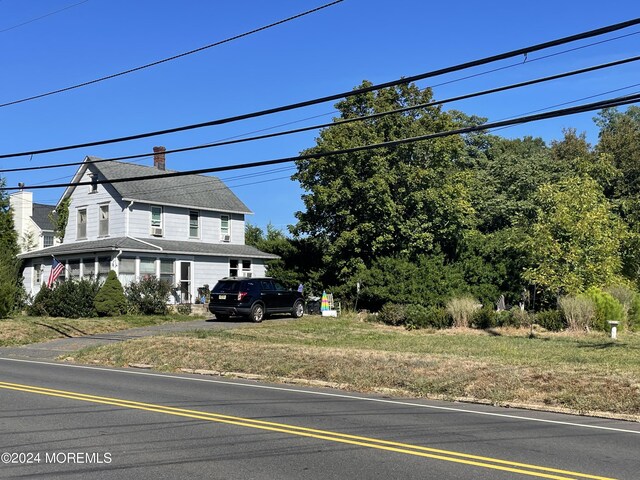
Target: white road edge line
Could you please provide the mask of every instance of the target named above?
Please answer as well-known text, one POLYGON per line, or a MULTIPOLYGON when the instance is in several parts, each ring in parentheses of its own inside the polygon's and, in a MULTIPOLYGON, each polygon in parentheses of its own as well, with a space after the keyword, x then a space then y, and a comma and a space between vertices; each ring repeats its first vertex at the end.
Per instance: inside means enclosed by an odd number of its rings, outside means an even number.
POLYGON ((52 366, 121 373, 133 375, 140 375, 154 377, 228 385, 239 387, 281 391, 311 395, 381 403, 415 407, 437 410, 450 411, 470 414, 481 415, 528 421, 602 430, 640 435, 640 430, 633 430, 568 422, 489 412, 484 412, 466 409, 431 405, 393 400, 357 396, 353 395, 314 391, 264 385, 238 383, 231 380, 218 380, 207 378, 190 377, 119 369, 115 368, 95 367, 83 365, 68 364, 21 359, 0 357, 0 361, 4 361, 37 364, 52 366))

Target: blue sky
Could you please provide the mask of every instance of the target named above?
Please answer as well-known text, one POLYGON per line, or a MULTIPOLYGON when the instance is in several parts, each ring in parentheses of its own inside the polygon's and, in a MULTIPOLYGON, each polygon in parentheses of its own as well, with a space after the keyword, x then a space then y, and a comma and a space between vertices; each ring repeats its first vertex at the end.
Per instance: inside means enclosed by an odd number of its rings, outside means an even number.
MULTIPOLYGON (((640 13, 637 1, 540 1, 528 3, 498 1, 427 2, 423 0, 346 0, 340 4, 283 25, 172 62, 76 90, 0 109, 0 153, 5 153, 72 144, 192 124, 349 90, 366 79, 378 83, 416 74, 631 19, 640 13)), ((0 103, 55 90, 145 64, 230 37, 327 3, 321 1, 245 0, 92 0, 17 28, 11 27, 79 2, 75 0, 0 0, 0 103)), ((421 88, 507 65, 513 68, 433 88, 438 99, 634 56, 640 52, 640 34, 540 60, 540 56, 639 31, 638 26, 617 33, 530 55, 525 64, 521 58, 417 83, 421 88)), ((637 63, 512 92, 451 104, 447 107, 497 120, 616 89, 623 95, 640 91, 640 67, 637 63)), ((0 169, 80 161, 87 155, 109 157, 148 152, 157 144, 170 149, 211 142, 296 121, 290 128, 329 121, 334 106, 330 103, 258 119, 130 142, 23 158, 0 160, 0 169)), ((302 208, 300 187, 288 177, 295 171, 283 166, 219 174, 254 213, 248 221, 263 227, 270 222, 282 230, 295 221, 294 212, 302 208)), ((314 145, 315 131, 276 139, 173 155, 167 157, 167 169, 186 170, 290 156, 314 145)), ((573 127, 586 132, 591 143, 598 139, 591 113, 501 130, 503 136, 537 135, 548 141, 561 137, 563 128, 573 127)), ((4 174, 8 186, 70 181, 76 168, 67 168, 4 174)), ((56 204, 62 189, 34 190, 35 202, 56 204)), ((150 157, 138 163, 152 165, 150 157)), ((608 98, 607 94, 584 102, 608 98)))

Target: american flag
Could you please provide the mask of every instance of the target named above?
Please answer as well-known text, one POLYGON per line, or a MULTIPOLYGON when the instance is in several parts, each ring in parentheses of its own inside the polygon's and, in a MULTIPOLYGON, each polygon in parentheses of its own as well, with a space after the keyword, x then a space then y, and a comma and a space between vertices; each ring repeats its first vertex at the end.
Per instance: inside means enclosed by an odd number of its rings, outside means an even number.
POLYGON ((52 266, 50 274, 47 283, 47 287, 50 289, 56 280, 64 270, 64 264, 58 261, 57 259, 53 258, 52 266))

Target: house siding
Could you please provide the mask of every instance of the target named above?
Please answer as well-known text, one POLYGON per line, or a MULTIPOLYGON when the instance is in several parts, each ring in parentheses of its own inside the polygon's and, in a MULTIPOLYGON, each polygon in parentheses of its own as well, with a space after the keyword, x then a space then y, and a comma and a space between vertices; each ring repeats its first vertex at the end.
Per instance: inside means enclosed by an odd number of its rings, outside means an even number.
MULTIPOLYGON (((125 235, 126 216, 125 211, 126 207, 125 203, 118 199, 114 190, 109 184, 100 184, 96 192, 90 193, 90 186, 84 185, 78 186, 73 192, 69 206, 69 215, 63 243, 85 240, 95 240, 99 238, 99 217, 101 205, 109 205, 109 236, 116 237, 125 235), (87 217, 86 238, 77 239, 77 221, 78 211, 84 208, 87 210, 87 217)), ((89 167, 80 181, 85 182, 91 181, 91 175, 95 174, 89 167)))
POLYGON ((231 244, 243 245, 245 240, 244 233, 245 225, 244 214, 230 214, 179 207, 156 205, 152 204, 134 203, 129 214, 129 235, 138 238, 142 238, 149 241, 158 237, 151 236, 151 206, 159 206, 163 207, 162 219, 163 239, 182 241, 200 241, 208 243, 222 243, 221 236, 221 216, 227 214, 230 218, 231 244), (197 211, 199 215, 199 229, 197 238, 190 237, 189 224, 189 211, 197 211))

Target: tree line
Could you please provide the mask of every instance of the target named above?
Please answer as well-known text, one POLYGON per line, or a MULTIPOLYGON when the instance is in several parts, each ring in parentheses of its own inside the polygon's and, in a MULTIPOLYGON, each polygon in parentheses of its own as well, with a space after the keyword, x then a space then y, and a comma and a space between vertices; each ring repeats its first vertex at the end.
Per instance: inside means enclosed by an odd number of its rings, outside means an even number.
MULTIPOLYGON (((524 303, 531 309, 555 308, 559 297, 579 294, 593 287, 604 288, 620 285, 637 290, 640 280, 640 108, 633 106, 622 112, 615 109, 602 110, 594 119, 599 129, 598 144, 590 146, 584 134, 572 129, 563 130, 561 139, 548 143, 532 136, 510 139, 491 133, 477 132, 373 150, 297 161, 294 177, 304 190, 304 209, 295 213, 297 221, 286 234, 269 226, 266 232, 248 224, 246 242, 282 258, 270 264, 269 273, 294 283, 303 283, 313 295, 330 289, 351 304, 377 311, 387 302, 442 306, 455 295, 471 295, 490 306, 503 294, 508 304, 524 303)), ((359 122, 333 125, 320 131, 315 145, 302 154, 316 154, 482 124, 486 119, 435 106, 427 107, 359 122)), ((432 102, 432 91, 408 84, 355 96, 335 104, 339 114, 336 121, 432 102)))

